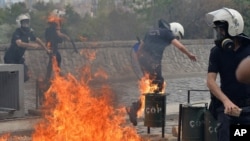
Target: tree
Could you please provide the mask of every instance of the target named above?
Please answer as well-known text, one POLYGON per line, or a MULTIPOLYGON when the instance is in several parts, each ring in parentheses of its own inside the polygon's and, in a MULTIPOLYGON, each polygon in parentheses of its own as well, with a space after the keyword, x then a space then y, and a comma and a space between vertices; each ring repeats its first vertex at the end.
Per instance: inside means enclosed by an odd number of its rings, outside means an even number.
POLYGON ((250 0, 233 0, 236 10, 240 12, 240 13, 243 17, 244 23, 244 33, 248 35, 250 35, 250 11, 249 12, 250 4, 250 0))
POLYGON ((6 23, 13 24, 17 23, 16 22, 16 18, 21 14, 24 13, 28 13, 29 11, 27 8, 25 3, 24 2, 20 2, 18 3, 13 4, 9 7, 11 8, 7 8, 5 9, 6 11, 6 20, 5 18, 6 23))

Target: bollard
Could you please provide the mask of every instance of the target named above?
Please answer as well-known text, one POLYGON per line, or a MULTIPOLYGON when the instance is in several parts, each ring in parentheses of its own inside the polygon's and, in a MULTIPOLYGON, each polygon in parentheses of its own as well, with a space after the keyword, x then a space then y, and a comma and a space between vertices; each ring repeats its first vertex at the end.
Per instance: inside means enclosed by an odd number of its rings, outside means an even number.
POLYGON ((144 111, 145 117, 144 122, 144 126, 147 126, 148 128, 148 135, 150 132, 150 127, 162 127, 162 137, 164 138, 165 119, 166 111, 166 94, 148 93, 149 94, 145 94, 145 107, 144 111))

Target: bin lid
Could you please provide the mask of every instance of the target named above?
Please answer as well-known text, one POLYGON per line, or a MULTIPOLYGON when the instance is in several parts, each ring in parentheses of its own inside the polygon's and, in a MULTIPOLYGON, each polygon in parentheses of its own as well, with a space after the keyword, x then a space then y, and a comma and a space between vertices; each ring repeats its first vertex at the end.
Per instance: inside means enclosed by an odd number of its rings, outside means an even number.
POLYGON ((171 94, 169 93, 145 93, 141 95, 148 96, 167 96, 171 94))

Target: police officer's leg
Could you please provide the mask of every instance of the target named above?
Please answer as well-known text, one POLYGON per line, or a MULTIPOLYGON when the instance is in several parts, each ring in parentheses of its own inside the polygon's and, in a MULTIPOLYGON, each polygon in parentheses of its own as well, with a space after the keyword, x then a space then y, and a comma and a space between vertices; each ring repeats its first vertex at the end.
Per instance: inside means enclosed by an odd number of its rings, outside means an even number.
POLYGON ((50 55, 49 58, 48 65, 47 66, 46 79, 45 81, 48 83, 49 83, 51 77, 52 71, 52 61, 53 55, 50 55))
POLYGON ((155 66, 154 75, 155 73, 155 78, 153 82, 152 83, 157 85, 157 88, 154 92, 156 93, 163 92, 164 84, 164 78, 162 76, 161 68, 161 64, 159 64, 155 66))
POLYGON ((25 63, 25 59, 23 57, 18 59, 18 64, 23 64, 24 68, 24 82, 28 81, 30 77, 30 73, 28 67, 25 63))
POLYGON ((56 52, 56 58, 57 64, 60 69, 61 66, 61 56, 59 52, 56 52))
MULTIPOLYGON (((137 124, 137 113, 140 109, 142 105, 141 99, 138 99, 138 100, 134 102, 128 107, 126 107, 127 112, 129 116, 129 118, 131 122, 135 127, 137 124)), ((150 70, 152 70, 151 64, 148 64, 147 59, 143 57, 142 57, 140 58, 139 59, 139 63, 143 73, 143 77, 147 76, 146 75, 146 74, 150 74, 150 70)))

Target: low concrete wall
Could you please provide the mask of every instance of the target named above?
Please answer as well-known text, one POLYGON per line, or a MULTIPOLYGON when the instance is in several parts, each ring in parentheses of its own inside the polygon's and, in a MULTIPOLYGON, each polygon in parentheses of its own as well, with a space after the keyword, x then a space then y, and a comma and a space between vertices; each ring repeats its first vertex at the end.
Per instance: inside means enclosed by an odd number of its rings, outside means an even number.
MULTIPOLYGON (((67 73, 77 74, 85 64, 91 64, 92 71, 94 72, 100 68, 106 71, 110 79, 136 78, 132 68, 131 63, 131 46, 137 41, 113 41, 111 42, 94 42, 76 43, 77 47, 81 53, 81 55, 73 52, 72 44, 68 43, 62 43, 60 50, 62 57, 62 72, 67 73), (96 59, 91 62, 87 56, 91 56, 96 59)), ((192 52, 197 55, 198 61, 194 62, 191 61, 183 54, 176 48, 172 46, 167 47, 164 52, 163 61, 162 60, 163 65, 162 68, 164 76, 171 75, 177 75, 195 73, 204 73, 207 69, 208 57, 210 50, 213 45, 213 40, 201 40, 182 40, 181 42, 192 52)), ((39 76, 44 76, 46 72, 46 68, 48 60, 48 57, 45 51, 41 49, 28 49, 25 55, 26 63, 29 67, 32 73, 32 79, 35 80, 39 76)), ((6 44, 4 45, 0 45, 0 54, 1 56, 0 63, 3 63, 3 57, 5 48, 10 46, 6 44)))

